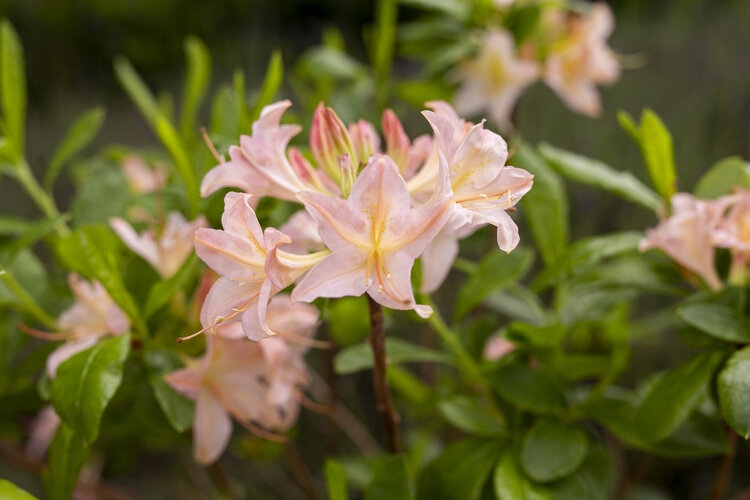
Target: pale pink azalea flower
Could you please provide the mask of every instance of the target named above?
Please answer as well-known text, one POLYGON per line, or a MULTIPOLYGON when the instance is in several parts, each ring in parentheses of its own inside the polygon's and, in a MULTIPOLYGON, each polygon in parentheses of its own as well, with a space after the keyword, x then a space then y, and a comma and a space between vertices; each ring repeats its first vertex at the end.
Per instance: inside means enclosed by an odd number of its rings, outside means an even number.
POLYGON ((229 192, 225 198, 225 208, 222 218, 223 230, 201 228, 195 232, 195 250, 199 257, 220 276, 208 292, 200 314, 202 326, 206 329, 211 329, 226 321, 241 321, 245 334, 250 338, 256 340, 275 334, 266 323, 266 307, 272 296, 291 284, 327 255, 328 251, 300 255, 280 250, 281 246, 293 242, 288 236, 273 228, 262 229, 250 204, 251 195, 229 192))
POLYGON ((68 277, 70 286, 76 302, 57 318, 57 327, 64 332, 60 337, 68 340, 47 356, 46 371, 50 378, 54 378, 57 369, 60 364, 75 354, 95 345, 101 338, 107 335, 120 335, 130 330, 130 322, 126 315, 109 296, 103 286, 98 281, 88 282, 72 272, 68 277))
POLYGON ((503 30, 493 29, 485 33, 480 46, 480 50, 476 57, 462 64, 456 69, 455 78, 461 83, 454 100, 456 108, 463 115, 473 115, 486 110, 491 120, 505 132, 510 132, 513 128, 511 121, 511 115, 516 103, 524 89, 538 79, 541 70, 535 60, 518 58, 515 43, 511 34, 503 30))
POLYGON ((436 185, 434 198, 418 208, 412 208, 406 184, 393 160, 385 155, 374 155, 355 181, 348 200, 309 191, 300 193, 299 198, 317 223, 320 237, 332 253, 309 271, 293 290, 291 299, 309 302, 318 297, 360 296, 366 293, 375 301, 386 307, 403 310, 412 309, 425 318, 433 312, 428 306, 416 304, 409 276, 414 262, 443 227, 449 215, 450 197, 445 179, 436 185))
POLYGON ((746 262, 750 256, 750 191, 742 188, 735 188, 735 194, 719 198, 720 202, 731 206, 725 216, 721 220, 712 235, 712 241, 715 246, 722 248, 727 248, 731 250, 732 254, 737 256, 746 262))
POLYGON ((166 167, 160 164, 155 165, 153 168, 149 167, 142 157, 137 155, 128 155, 123 158, 121 165, 128 184, 133 192, 137 194, 145 194, 160 191, 166 183, 168 175, 168 171, 166 167))
POLYGON ((425 166, 409 184, 413 197, 424 197, 427 189, 434 184, 432 180, 442 162, 447 170, 454 203, 451 209, 451 217, 439 237, 435 238, 423 255, 423 264, 427 270, 423 275, 421 290, 427 294, 436 290, 446 277, 458 252, 458 241, 467 236, 483 225, 490 224, 497 227, 497 242, 500 249, 506 252, 512 251, 520 241, 517 226, 507 213, 533 186, 533 176, 525 170, 505 165, 508 156, 507 145, 502 137, 484 128, 482 123, 473 125, 460 119, 453 109, 445 103, 432 103, 439 112, 423 112, 433 128, 436 140, 436 159, 429 160, 425 166))
POLYGON ((325 246, 319 236, 315 222, 306 210, 297 210, 278 230, 290 237, 291 242, 280 247, 284 251, 296 254, 306 254, 324 250, 325 246))
POLYGON ((639 243, 639 250, 642 252, 652 248, 659 248, 680 265, 700 276, 712 290, 719 290, 724 286, 716 270, 714 261, 715 253, 712 237, 730 200, 727 196, 714 201, 700 200, 687 193, 676 193, 671 199, 672 215, 654 228, 646 231, 646 237, 639 243))
POLYGON ((166 223, 158 236, 154 230, 147 230, 139 235, 128 222, 121 218, 117 217, 110 219, 110 226, 130 249, 149 263, 163 279, 167 279, 174 275, 182 266, 193 250, 192 240, 194 232, 198 229, 207 225, 205 217, 201 216, 189 223, 181 213, 174 211, 169 213, 166 223))
POLYGON ((189 360, 186 367, 166 375, 165 380, 177 391, 196 403, 195 419, 193 425, 193 453, 195 461, 206 466, 217 460, 228 444, 232 433, 232 417, 255 433, 265 437, 264 429, 275 432, 285 432, 296 420, 299 409, 299 399, 295 390, 309 383, 301 352, 288 350, 282 364, 276 359, 277 366, 273 372, 262 346, 263 342, 285 342, 279 339, 268 339, 262 342, 251 342, 246 339, 228 339, 210 334, 207 338, 207 347, 205 355, 197 359, 189 360), (270 377, 282 377, 282 388, 274 387, 275 380, 270 377))
POLYGON ((488 339, 483 350, 483 358, 489 361, 496 361, 504 357, 515 350, 518 347, 512 342, 501 335, 495 334, 488 339))
POLYGON ((590 117, 598 116, 602 109, 597 84, 613 84, 620 76, 620 67, 615 55, 605 42, 614 29, 614 17, 608 5, 602 2, 593 3, 589 13, 585 17, 575 18, 570 23, 569 34, 553 45, 545 62, 544 82, 557 93, 560 98, 570 109, 590 117))
POLYGON ((212 169, 204 176, 201 186, 201 196, 206 196, 223 187, 236 187, 256 196, 256 200, 263 196, 270 196, 289 201, 296 201, 296 193, 303 190, 317 190, 329 192, 326 186, 331 184, 323 179, 324 173, 311 168, 307 162, 293 161, 287 157, 287 147, 290 140, 301 131, 300 125, 282 125, 280 121, 283 114, 291 105, 290 101, 284 100, 265 107, 257 121, 252 125, 252 136, 244 135, 240 137, 240 147, 232 146, 229 150, 230 160, 212 169))

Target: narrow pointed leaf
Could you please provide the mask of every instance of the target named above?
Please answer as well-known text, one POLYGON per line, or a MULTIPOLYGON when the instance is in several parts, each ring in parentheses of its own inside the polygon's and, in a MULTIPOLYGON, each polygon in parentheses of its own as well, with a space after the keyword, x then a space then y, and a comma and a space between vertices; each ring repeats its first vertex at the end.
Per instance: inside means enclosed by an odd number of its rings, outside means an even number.
POLYGON ((92 347, 73 356, 60 365, 50 388, 52 401, 59 416, 68 425, 88 444, 94 442, 98 435, 101 418, 109 402, 119 387, 122 379, 123 366, 130 347, 130 334, 124 334, 101 341, 92 347))
POLYGON ((653 185, 664 200, 668 201, 676 190, 676 178, 671 135, 659 117, 651 109, 646 109, 642 112, 640 133, 641 141, 641 146, 646 163, 653 185))
POLYGON ((326 459, 324 470, 328 495, 328 500, 349 500, 349 497, 347 487, 347 480, 345 471, 341 464, 335 460, 328 458, 330 459, 326 459))
POLYGON ((726 341, 746 344, 750 342, 750 320, 745 316, 737 313, 736 309, 724 304, 716 303, 697 302, 681 305, 676 310, 677 316, 690 325, 712 336, 726 341))
POLYGON ((124 58, 117 58, 114 64, 115 73, 117 78, 121 85, 149 124, 153 127, 155 123, 156 118, 160 113, 159 106, 156 99, 145 83, 141 78, 128 60, 124 58))
POLYGON ((0 102, 2 106, 2 113, 8 140, 12 147, 14 159, 24 155, 25 120, 27 102, 25 69, 23 48, 16 32, 8 20, 3 20, 0 24, 0 102))
POLYGON ((45 189, 50 190, 61 170, 63 166, 91 142, 98 133, 103 123, 106 114, 104 108, 96 107, 85 112, 78 117, 70 128, 67 134, 56 150, 49 165, 44 177, 44 183, 45 189))
POLYGON ((557 148, 547 144, 543 144, 538 147, 541 154, 560 173, 573 181, 603 189, 652 211, 658 210, 661 205, 659 196, 630 173, 616 170, 602 162, 557 148))
POLYGON ((631 115, 626 112, 622 111, 618 111, 617 118, 619 123, 623 129, 640 148, 641 144, 641 140, 640 129, 633 119, 631 115))
POLYGON ((509 254, 502 252, 490 252, 480 263, 476 270, 464 284, 459 291, 454 316, 456 320, 460 320, 486 297, 493 292, 499 291, 515 284, 524 276, 529 269, 533 261, 533 255, 530 251, 523 249, 517 249, 509 254))
POLYGON ((652 387, 635 414, 635 423, 643 440, 647 442, 656 442, 669 436, 685 422, 693 410, 708 393, 709 387, 718 366, 725 358, 725 353, 721 351, 711 351, 699 355, 662 376, 652 387))
POLYGON ((535 176, 533 189, 526 194, 521 201, 522 209, 532 233, 537 247, 545 265, 549 265, 556 261, 564 252, 568 243, 569 235, 568 216, 569 210, 566 193, 561 179, 529 145, 521 144, 516 153, 510 160, 514 166, 525 169, 535 176))
MULTIPOLYGON (((386 353, 389 364, 397 364, 411 362, 435 362, 450 363, 452 358, 444 353, 430 349, 395 338, 386 339, 386 353)), ((335 358, 334 365, 337 374, 348 374, 353 373, 371 368, 373 364, 372 351, 368 343, 364 342, 344 348, 335 358)))
POLYGON ((203 42, 195 36, 190 36, 185 40, 184 47, 187 63, 180 129, 183 140, 188 141, 196 132, 196 125, 195 121, 198 109, 207 91, 211 75, 211 58, 208 50, 203 42))
POLYGON ((154 348, 147 351, 145 355, 145 361, 148 368, 148 380, 157 401, 171 425, 179 432, 184 432, 193 424, 195 406, 192 402, 178 393, 163 380, 165 375, 183 366, 176 352, 154 348))
POLYGON ((272 53, 267 67, 265 77, 259 93, 254 103, 252 111, 250 113, 250 122, 254 121, 259 117, 263 107, 272 103, 283 82, 284 72, 283 61, 281 52, 277 50, 272 53))
POLYGON ((44 487, 48 500, 68 500, 77 482, 79 475, 88 455, 89 450, 81 434, 76 432, 62 421, 48 449, 48 469, 43 472, 44 487))

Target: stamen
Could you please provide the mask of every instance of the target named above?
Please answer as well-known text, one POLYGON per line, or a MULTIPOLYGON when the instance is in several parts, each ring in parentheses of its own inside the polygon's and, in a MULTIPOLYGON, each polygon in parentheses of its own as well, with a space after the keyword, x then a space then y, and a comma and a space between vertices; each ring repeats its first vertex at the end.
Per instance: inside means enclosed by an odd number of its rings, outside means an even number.
POLYGON ((314 401, 308 397, 300 390, 295 388, 294 393, 299 399, 300 404, 309 410, 310 410, 323 415, 330 415, 334 410, 334 406, 330 404, 324 404, 318 403, 314 401))
POLYGON ((76 335, 73 333, 60 332, 56 333, 43 331, 31 328, 20 322, 15 325, 20 331, 32 337, 52 341, 65 341, 75 339, 76 335))
POLYGON ((214 157, 218 163, 223 163, 226 161, 223 156, 219 154, 207 133, 206 128, 201 126, 200 132, 205 143, 214 157))
POLYGON ((288 437, 284 435, 274 433, 257 426, 248 420, 243 420, 239 418, 235 414, 235 417, 240 424, 253 434, 261 438, 280 443, 284 443, 288 441, 288 437))

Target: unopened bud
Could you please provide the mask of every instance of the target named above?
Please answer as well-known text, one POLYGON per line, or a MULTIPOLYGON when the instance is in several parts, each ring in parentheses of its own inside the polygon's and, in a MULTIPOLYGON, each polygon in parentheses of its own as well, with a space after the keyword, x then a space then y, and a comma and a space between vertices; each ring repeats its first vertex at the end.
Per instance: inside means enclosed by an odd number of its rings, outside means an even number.
POLYGON ((411 144, 408 135, 406 134, 400 121, 394 112, 390 109, 386 109, 383 114, 382 119, 382 125, 387 149, 386 152, 394 161, 402 173, 407 168, 409 161, 409 152, 411 144))
POLYGON ((324 107, 321 102, 316 109, 313 119, 310 136, 310 146, 312 155, 319 167, 323 169, 333 180, 340 181, 339 159, 345 154, 349 156, 351 162, 358 163, 358 161, 351 138, 348 131, 343 123, 332 109, 324 107))
POLYGON ((373 154, 379 151, 380 143, 380 139, 374 126, 366 120, 360 120, 356 123, 349 124, 349 132, 360 164, 357 168, 368 161, 373 154))

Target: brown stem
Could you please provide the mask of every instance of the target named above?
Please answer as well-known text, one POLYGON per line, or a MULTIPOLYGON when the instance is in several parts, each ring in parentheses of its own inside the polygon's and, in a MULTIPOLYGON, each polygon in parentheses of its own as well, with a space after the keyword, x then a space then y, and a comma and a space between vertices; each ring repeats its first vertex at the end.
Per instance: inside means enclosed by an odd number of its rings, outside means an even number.
POLYGON ((720 500, 724 497, 730 482, 735 458, 738 435, 732 429, 728 429, 728 435, 730 447, 730 451, 723 457, 710 500, 720 500))
POLYGON ((384 314, 382 306, 376 302, 368 295, 368 303, 370 312, 371 330, 369 340, 373 353, 373 379, 377 402, 377 407, 383 419, 387 437, 387 447, 390 453, 396 454, 400 451, 398 428, 399 417, 395 409, 386 377, 386 359, 385 336, 384 314))
POLYGON ((231 500, 237 500, 239 497, 234 491, 228 478, 224 471, 221 467, 218 462, 214 462, 207 467, 207 471, 213 482, 215 487, 222 495, 231 500))

